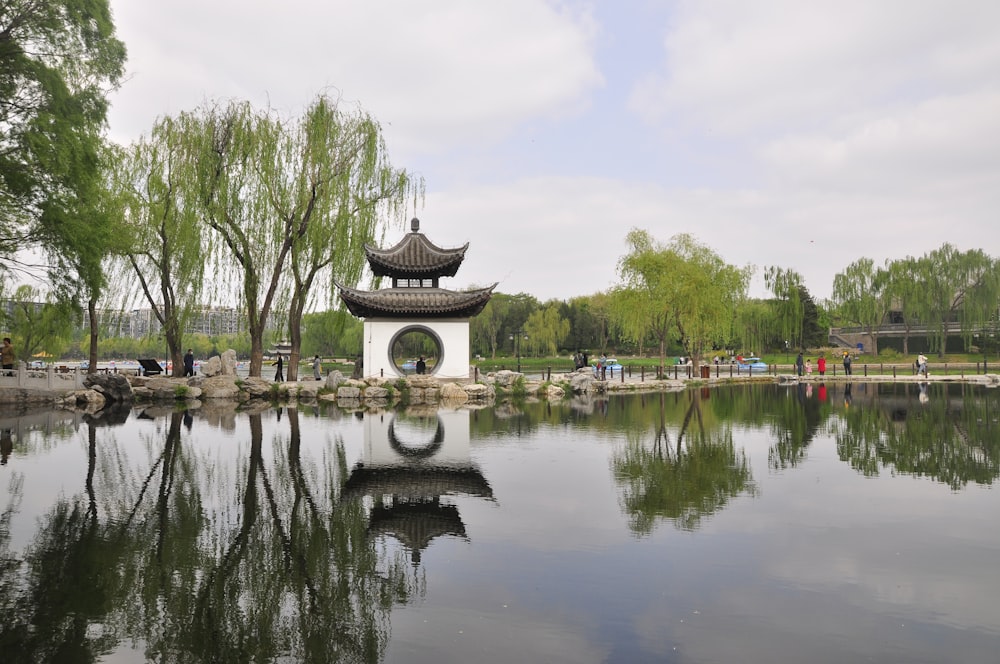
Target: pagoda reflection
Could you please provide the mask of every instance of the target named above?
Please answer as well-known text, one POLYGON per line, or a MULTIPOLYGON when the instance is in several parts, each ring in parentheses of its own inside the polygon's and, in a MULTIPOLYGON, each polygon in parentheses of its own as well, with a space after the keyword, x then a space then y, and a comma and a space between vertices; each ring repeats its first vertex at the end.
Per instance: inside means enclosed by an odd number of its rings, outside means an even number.
POLYGON ((371 500, 369 531, 370 536, 391 535, 408 551, 414 565, 419 564, 423 553, 435 538, 449 536, 467 539, 466 529, 454 499, 463 495, 494 501, 492 488, 470 457, 470 413, 465 410, 411 410, 405 413, 366 413, 364 420, 364 450, 362 459, 353 468, 342 490, 342 500, 371 500))

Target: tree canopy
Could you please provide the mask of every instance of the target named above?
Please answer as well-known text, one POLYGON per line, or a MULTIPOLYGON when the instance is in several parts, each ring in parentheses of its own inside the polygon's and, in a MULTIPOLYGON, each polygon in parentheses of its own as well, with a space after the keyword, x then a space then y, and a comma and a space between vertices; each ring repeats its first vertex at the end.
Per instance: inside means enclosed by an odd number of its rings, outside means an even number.
POLYGON ((652 332, 659 343, 660 365, 664 369, 667 342, 675 336, 687 353, 698 361, 706 350, 731 338, 738 305, 746 296, 751 271, 750 267, 738 268, 728 265, 708 247, 687 234, 675 235, 667 245, 661 245, 647 231, 634 229, 626 237, 631 250, 619 260, 619 273, 623 283, 611 292, 611 307, 613 323, 630 338, 640 340, 652 332))
POLYGON ((57 256, 72 256, 80 251, 87 252, 93 241, 80 221, 79 209, 99 174, 101 135, 106 119, 107 106, 106 94, 122 77, 126 53, 124 45, 116 38, 108 0, 63 0, 56 2, 0 0, 0 269, 8 270, 19 268, 15 253, 34 246, 57 256))

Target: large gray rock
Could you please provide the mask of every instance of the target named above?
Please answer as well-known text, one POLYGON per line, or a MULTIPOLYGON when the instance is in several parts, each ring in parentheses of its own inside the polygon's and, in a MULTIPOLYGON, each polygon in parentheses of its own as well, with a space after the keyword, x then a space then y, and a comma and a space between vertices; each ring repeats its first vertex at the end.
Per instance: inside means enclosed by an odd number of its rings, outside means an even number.
POLYGON ((248 393, 251 398, 270 398, 272 391, 273 382, 259 377, 249 377, 242 382, 242 390, 248 393))
POLYGON ((507 370, 502 370, 495 373, 493 376, 495 383, 503 387, 510 387, 518 380, 516 379, 523 377, 523 374, 518 372, 507 370))
POLYGON ((481 384, 476 384, 470 384, 465 386, 464 389, 468 395, 470 400, 475 401, 487 401, 496 397, 495 389, 491 385, 481 384))
POLYGON ((235 378, 231 376, 213 376, 204 380, 201 385, 202 393, 201 398, 206 400, 213 399, 236 399, 239 395, 240 391, 239 387, 236 383, 235 378))
POLYGON ((338 401, 342 399, 353 400, 360 400, 361 394, 361 388, 353 385, 343 385, 337 388, 337 397, 338 401))
POLYGON ((553 384, 551 384, 546 387, 545 391, 545 395, 548 399, 553 400, 557 400, 563 398, 565 393, 562 388, 553 384))
POLYGON ((325 387, 330 390, 336 390, 348 380, 340 371, 334 370, 329 373, 325 382, 325 387))
POLYGON ((297 399, 304 400, 315 399, 321 386, 321 384, 317 381, 312 382, 303 383, 298 386, 297 399))
POLYGON ((370 386, 364 390, 365 399, 387 399, 388 396, 388 392, 387 388, 380 386, 370 386))
POLYGON ((238 363, 236 351, 232 349, 228 349, 223 352, 220 359, 221 365, 221 375, 228 376, 236 376, 238 363))
POLYGON ((106 405, 107 401, 103 394, 93 389, 79 390, 73 392, 68 396, 72 398, 73 404, 81 408, 86 412, 95 412, 101 409, 106 405))
POLYGON ((222 359, 218 356, 211 357, 200 365, 200 370, 201 374, 207 377, 213 377, 222 375, 222 359))
POLYGON ((83 382, 85 387, 100 393, 106 401, 117 403, 131 403, 134 398, 133 388, 124 374, 99 374, 88 374, 83 382))
POLYGON ((577 394, 584 394, 590 392, 591 388, 595 381, 592 374, 585 372, 579 372, 572 375, 570 382, 570 386, 573 392, 577 394))
POLYGON ((465 389, 461 386, 453 383, 445 383, 441 386, 440 393, 441 401, 452 404, 460 404, 469 401, 469 396, 465 389))

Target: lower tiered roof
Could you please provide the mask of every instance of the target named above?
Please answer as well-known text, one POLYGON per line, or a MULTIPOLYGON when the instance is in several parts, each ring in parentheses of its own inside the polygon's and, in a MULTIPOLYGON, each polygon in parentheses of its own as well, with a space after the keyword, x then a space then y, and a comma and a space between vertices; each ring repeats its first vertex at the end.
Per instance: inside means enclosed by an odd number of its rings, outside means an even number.
POLYGON ((385 317, 437 318, 446 317, 470 318, 480 313, 488 302, 497 284, 484 288, 465 291, 454 291, 438 288, 392 288, 370 291, 348 288, 338 283, 339 294, 351 313, 359 318, 385 317))

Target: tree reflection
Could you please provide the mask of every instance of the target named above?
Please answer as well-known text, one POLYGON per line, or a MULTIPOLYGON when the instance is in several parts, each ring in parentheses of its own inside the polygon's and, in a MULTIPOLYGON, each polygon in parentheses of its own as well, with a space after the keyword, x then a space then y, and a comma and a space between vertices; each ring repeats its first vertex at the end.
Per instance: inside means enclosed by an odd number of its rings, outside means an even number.
MULTIPOLYGON (((121 583, 115 571, 115 564, 122 554, 122 543, 106 537, 99 520, 93 481, 96 467, 97 427, 92 421, 88 426, 88 447, 83 496, 58 500, 41 525, 20 566, 11 565, 7 557, 2 568, 3 601, 0 605, 0 649, 6 662, 93 662, 110 649, 118 638, 109 624, 102 630, 90 629, 91 624, 101 622, 117 606, 121 583)), ((4 514, 4 522, 9 521, 10 512, 4 514)), ((0 538, 10 534, 0 532, 0 538)))
POLYGON ((707 432, 702 418, 701 395, 693 391, 685 393, 690 402, 679 426, 670 426, 666 417, 665 395, 659 395, 659 420, 653 432, 651 446, 647 442, 648 438, 633 439, 613 455, 612 461, 616 479, 623 489, 623 508, 630 518, 629 525, 635 533, 646 534, 652 531, 659 519, 671 519, 677 527, 687 530, 697 529, 704 517, 715 513, 727 505, 730 499, 742 493, 754 495, 756 490, 747 460, 743 452, 736 452, 730 427, 707 432), (676 433, 676 443, 670 444, 671 431, 676 433), (692 423, 698 426, 692 430, 692 423))
MULTIPOLYGON (((360 500, 339 500, 340 484, 348 474, 343 441, 336 440, 330 460, 317 464, 303 461, 297 410, 290 409, 287 433, 276 433, 269 447, 275 459, 267 460, 261 413, 249 415, 249 447, 231 472, 224 461, 195 454, 184 438, 184 412, 164 416, 159 442, 147 438, 148 462, 142 465, 133 440, 127 449, 116 442, 111 428, 100 446, 97 425, 91 422, 83 492, 57 502, 42 522, 21 566, 0 561, 0 647, 6 662, 94 662, 126 641, 144 644, 146 659, 173 662, 301 660, 331 662, 380 661, 389 637, 389 610, 415 592, 405 555, 388 556, 376 549, 368 534, 368 512, 360 500)), ((0 553, 8 549, 10 515, 16 500, 0 518, 0 553)))
POLYGON ((848 409, 835 432, 838 456, 867 477, 878 476, 881 468, 891 468, 893 472, 935 479, 957 490, 969 483, 991 485, 1000 474, 1000 436, 997 427, 996 393, 985 392, 971 393, 965 386, 927 385, 908 385, 878 397, 873 407, 848 409), (949 393, 961 390, 961 398, 949 393))
POLYGON ((776 440, 769 450, 769 466, 773 469, 781 470, 796 466, 805 459, 808 447, 815 437, 825 419, 823 411, 824 404, 817 399, 807 396, 805 383, 798 383, 791 393, 786 392, 783 398, 779 398, 770 406, 773 416, 771 430, 776 440))

